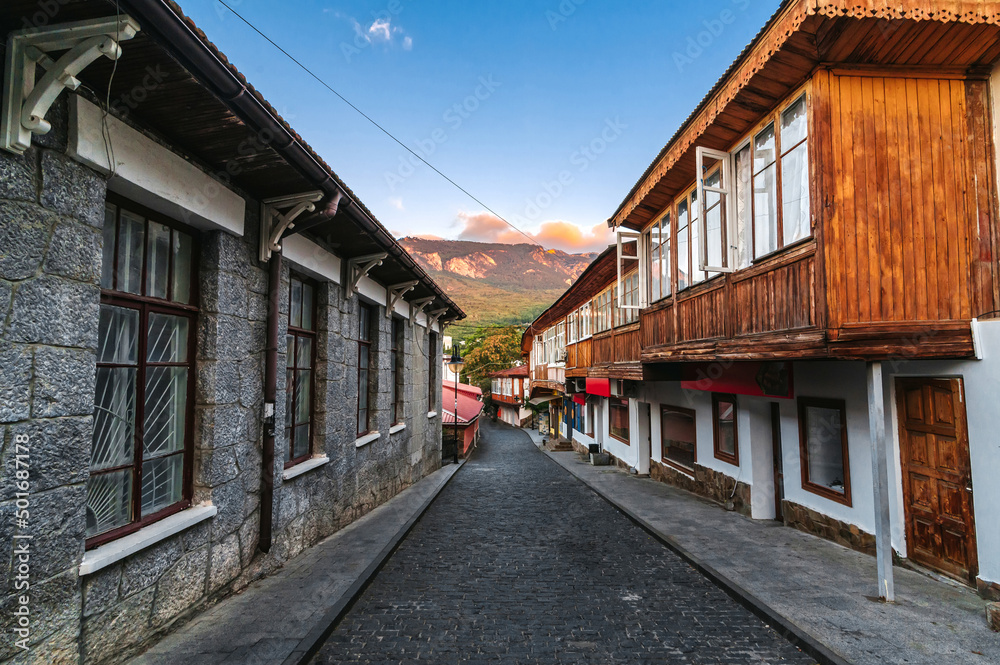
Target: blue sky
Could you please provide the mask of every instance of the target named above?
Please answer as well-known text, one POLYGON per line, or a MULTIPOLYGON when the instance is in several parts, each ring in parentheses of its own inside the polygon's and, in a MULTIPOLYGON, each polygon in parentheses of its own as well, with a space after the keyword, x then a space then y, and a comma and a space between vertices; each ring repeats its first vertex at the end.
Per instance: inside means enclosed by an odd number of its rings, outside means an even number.
MULTIPOLYGON (((778 6, 778 0, 705 0, 683 4, 640 0, 551 0, 547 1, 367 0, 231 0, 231 5, 358 107, 497 212, 547 245, 568 251, 591 251, 608 242, 604 223, 669 138, 778 6)), ((271 46, 215 0, 180 0, 185 11, 395 234, 516 242, 519 236, 425 165, 412 166, 405 151, 271 46)))

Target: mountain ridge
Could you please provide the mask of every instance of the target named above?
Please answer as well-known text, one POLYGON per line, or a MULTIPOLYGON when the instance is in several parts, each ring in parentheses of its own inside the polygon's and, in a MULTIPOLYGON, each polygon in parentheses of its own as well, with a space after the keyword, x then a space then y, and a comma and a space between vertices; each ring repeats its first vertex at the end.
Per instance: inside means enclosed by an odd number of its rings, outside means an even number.
POLYGON ((398 240, 410 254, 469 316, 452 335, 461 340, 472 334, 474 327, 492 325, 527 325, 560 296, 600 253, 596 252, 573 254, 558 250, 547 250, 531 243, 510 244, 412 237, 403 237, 398 240))

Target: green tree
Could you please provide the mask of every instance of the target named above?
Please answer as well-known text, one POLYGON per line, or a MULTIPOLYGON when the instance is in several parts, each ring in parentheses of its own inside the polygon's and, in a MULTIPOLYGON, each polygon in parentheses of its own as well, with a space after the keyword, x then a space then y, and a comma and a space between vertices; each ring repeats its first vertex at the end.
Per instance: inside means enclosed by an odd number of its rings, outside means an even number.
POLYGON ((463 380, 482 389, 486 394, 492 386, 489 374, 513 367, 521 360, 521 341, 523 329, 515 326, 481 328, 468 338, 463 373, 463 380))

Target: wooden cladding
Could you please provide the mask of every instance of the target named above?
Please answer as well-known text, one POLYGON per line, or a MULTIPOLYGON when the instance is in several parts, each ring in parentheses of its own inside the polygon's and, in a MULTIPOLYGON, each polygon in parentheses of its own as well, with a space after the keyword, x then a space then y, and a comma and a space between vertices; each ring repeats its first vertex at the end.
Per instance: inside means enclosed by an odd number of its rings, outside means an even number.
POLYGON ((743 279, 734 280, 733 295, 735 335, 753 334, 811 327, 816 324, 816 313, 815 256, 811 255, 796 255, 794 262, 782 262, 771 270, 743 279))
POLYGON ((825 265, 830 328, 837 328, 849 323, 967 320, 997 308, 993 179, 984 81, 850 75, 838 76, 821 70, 813 80, 818 99, 822 100, 821 149, 818 166, 825 200, 831 205, 824 225, 825 265))

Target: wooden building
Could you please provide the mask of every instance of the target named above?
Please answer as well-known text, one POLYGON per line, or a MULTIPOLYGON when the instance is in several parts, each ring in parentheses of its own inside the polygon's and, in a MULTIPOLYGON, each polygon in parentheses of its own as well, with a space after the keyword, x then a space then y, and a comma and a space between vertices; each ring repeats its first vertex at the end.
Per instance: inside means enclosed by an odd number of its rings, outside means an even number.
POLYGON ((491 384, 491 400, 497 411, 497 418, 506 423, 516 426, 522 426, 530 420, 532 412, 527 406, 527 396, 529 392, 529 369, 527 365, 521 365, 490 374, 491 384))
POLYGON ((564 429, 577 446, 597 442, 625 466, 720 500, 755 518, 777 519, 887 559, 889 543, 898 556, 972 584, 988 595, 1000 592, 1000 530, 989 509, 1000 499, 1000 454, 993 443, 995 396, 1000 385, 1000 348, 996 152, 1000 2, 789 0, 774 15, 663 148, 608 221, 617 232, 617 244, 601 254, 564 295, 535 321, 524 336, 523 351, 532 361, 532 388, 565 390, 564 429))

